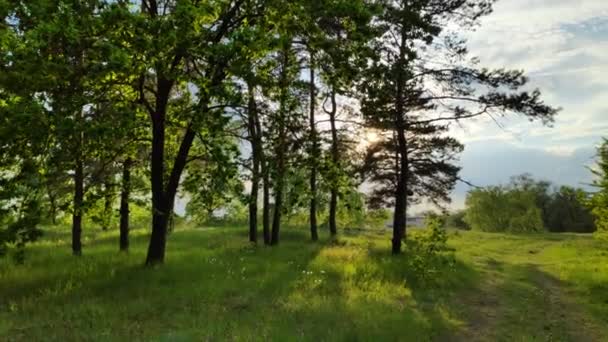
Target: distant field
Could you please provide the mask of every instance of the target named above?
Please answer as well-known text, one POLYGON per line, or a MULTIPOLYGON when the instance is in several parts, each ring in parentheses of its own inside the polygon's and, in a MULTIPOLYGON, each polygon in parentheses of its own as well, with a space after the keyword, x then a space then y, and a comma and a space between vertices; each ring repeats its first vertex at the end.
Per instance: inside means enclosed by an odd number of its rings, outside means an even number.
POLYGON ((608 341, 608 245, 589 236, 569 234, 510 235, 466 232, 451 233, 450 244, 455 250, 456 264, 441 269, 426 282, 414 282, 417 276, 405 260, 411 255, 389 256, 389 232, 344 233, 338 244, 308 242, 306 231, 286 230, 278 248, 252 247, 247 243, 245 228, 178 229, 170 236, 166 265, 156 269, 142 268, 147 238, 145 230, 134 231, 130 254, 118 254, 117 233, 85 233, 84 255, 79 258, 71 257, 67 230, 51 228, 43 240, 28 248, 26 265, 16 267, 5 259, 0 261, 0 341, 197 341, 202 340, 227 341, 373 341, 608 341))

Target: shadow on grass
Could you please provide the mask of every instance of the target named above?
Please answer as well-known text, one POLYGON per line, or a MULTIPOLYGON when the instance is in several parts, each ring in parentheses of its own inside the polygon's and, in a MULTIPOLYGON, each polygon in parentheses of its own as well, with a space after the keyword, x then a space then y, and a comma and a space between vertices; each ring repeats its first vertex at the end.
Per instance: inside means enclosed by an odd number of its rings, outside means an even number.
MULTIPOLYGON (((78 339, 94 336, 100 337, 105 335, 125 338, 160 337, 173 330, 192 332, 192 336, 227 337, 240 330, 248 331, 253 335, 267 319, 273 318, 273 313, 281 304, 280 300, 292 291, 291 285, 324 245, 303 243, 300 234, 284 233, 281 245, 275 248, 250 246, 239 230, 222 231, 178 231, 171 235, 168 245, 166 264, 156 269, 143 268, 146 236, 134 238, 132 252, 126 256, 112 250, 115 245, 97 241, 81 258, 75 258, 67 253, 52 253, 53 246, 38 247, 37 254, 20 270, 14 269, 12 283, 4 283, 1 287, 3 298, 0 316, 9 315, 12 323, 7 333, 19 340, 19 336, 34 339, 48 337, 61 338, 68 336, 78 339)), ((275 319, 284 319, 279 313, 275 319)))
POLYGON ((28 274, 15 274, 14 282, 0 287, 10 300, 0 312, 0 319, 10 322, 4 332, 18 340, 219 340, 401 340, 410 341, 490 340, 494 337, 546 337, 545 330, 555 335, 559 330, 545 329, 543 316, 560 318, 560 307, 550 306, 539 292, 548 281, 542 271, 528 266, 520 268, 490 259, 486 266, 490 273, 483 273, 458 259, 416 260, 419 255, 406 252, 399 256, 390 256, 388 236, 376 233, 347 233, 337 241, 309 242, 308 231, 288 229, 282 232, 281 244, 276 247, 252 246, 247 242, 245 229, 218 228, 211 230, 177 230, 169 237, 166 264, 153 270, 142 267, 148 239, 146 235, 135 236, 129 255, 118 254, 114 238, 104 236, 90 244, 83 257, 74 259, 68 252, 57 253, 52 246, 42 246, 28 266, 28 274), (538 317, 539 321, 521 322, 528 315, 538 317), (430 267, 414 266, 416 261, 430 267))

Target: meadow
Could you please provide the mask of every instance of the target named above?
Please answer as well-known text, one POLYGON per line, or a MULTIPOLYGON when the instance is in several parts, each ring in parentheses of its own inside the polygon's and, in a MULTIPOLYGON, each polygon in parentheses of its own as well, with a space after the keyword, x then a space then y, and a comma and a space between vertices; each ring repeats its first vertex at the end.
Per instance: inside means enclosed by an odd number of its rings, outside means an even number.
POLYGON ((548 233, 517 235, 456 231, 450 231, 448 243, 451 250, 432 260, 407 248, 403 256, 390 256, 390 233, 381 231, 343 231, 338 241, 308 242, 306 230, 285 229, 280 245, 274 248, 249 245, 245 227, 178 228, 169 235, 167 260, 163 266, 143 268, 148 230, 133 230, 130 253, 118 253, 117 232, 86 231, 82 258, 71 256, 69 231, 65 228, 46 227, 44 238, 28 247, 25 264, 15 265, 7 258, 0 260, 0 341, 372 341, 608 341, 608 244, 589 235, 548 233))

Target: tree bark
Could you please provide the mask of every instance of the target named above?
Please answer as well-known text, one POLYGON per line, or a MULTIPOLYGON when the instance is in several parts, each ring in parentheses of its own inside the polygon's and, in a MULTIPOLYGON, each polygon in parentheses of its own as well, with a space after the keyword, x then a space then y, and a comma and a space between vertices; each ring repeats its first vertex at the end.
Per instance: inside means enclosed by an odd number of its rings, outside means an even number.
POLYGON ((288 83, 287 79, 288 75, 289 55, 289 45, 283 48, 283 54, 282 67, 279 85, 281 93, 280 98, 278 121, 279 138, 276 146, 275 146, 277 162, 276 179, 274 183, 274 194, 275 204, 274 208, 272 229, 271 236, 271 245, 278 245, 281 221, 284 182, 285 178, 286 138, 286 120, 287 110, 286 106, 288 87, 288 83))
POLYGON ((120 211, 120 251, 128 252, 129 247, 129 203, 131 187, 130 174, 130 170, 132 162, 131 158, 127 158, 123 163, 122 186, 121 190, 120 211))
POLYGON ((269 246, 271 242, 270 229, 270 180, 267 163, 264 156, 262 159, 262 165, 263 187, 263 226, 264 244, 269 246))
POLYGON ((84 185, 83 162, 79 150, 76 160, 74 178, 74 198, 72 220, 72 247, 73 255, 80 256, 82 252, 81 236, 82 230, 82 210, 84 194, 84 185))
MULTIPOLYGON (((339 168, 340 160, 339 161, 338 137, 336 125, 336 115, 337 111, 336 96, 335 90, 332 87, 331 97, 332 109, 329 113, 332 139, 332 158, 334 171, 339 168)), ((331 187, 329 215, 329 227, 331 236, 334 237, 337 235, 337 223, 336 221, 338 193, 338 184, 337 179, 333 179, 331 183, 331 187)))
POLYGON ((151 113, 152 127, 151 175, 152 205, 152 231, 149 243, 146 261, 147 265, 159 264, 164 262, 168 216, 168 204, 164 189, 165 129, 165 123, 166 109, 172 85, 172 82, 164 79, 159 75, 157 79, 156 109, 154 113, 151 113))
POLYGON ((260 170, 263 183, 263 211, 262 215, 263 225, 263 237, 265 245, 270 245, 271 240, 270 225, 270 179, 267 160, 262 138, 263 135, 261 122, 259 114, 256 111, 255 123, 258 134, 258 148, 260 164, 260 170))
POLYGON ((57 207, 56 198, 55 194, 54 196, 50 190, 48 194, 49 200, 49 206, 50 206, 49 210, 49 214, 51 221, 52 225, 56 225, 57 207))
POLYGON ((107 231, 109 228, 111 222, 112 210, 112 204, 113 200, 112 195, 113 188, 107 181, 104 185, 104 206, 102 224, 102 230, 107 231))
POLYGON ((260 142, 258 137, 259 133, 257 129, 256 122, 257 110, 254 96, 255 96, 253 85, 251 83, 248 85, 249 91, 248 118, 248 125, 250 138, 252 149, 252 171, 251 190, 249 208, 249 241, 253 243, 257 243, 257 226, 258 198, 260 158, 259 151, 259 146, 260 142))
POLYGON ((397 136, 399 152, 399 169, 395 201, 395 207, 393 225, 392 253, 397 254, 401 253, 401 242, 405 237, 406 229, 407 207, 407 191, 408 167, 407 144, 404 129, 397 128, 397 136))
MULTIPOLYGON (((153 228, 147 255, 146 264, 151 265, 163 263, 164 259, 168 227, 173 211, 174 204, 180 179, 187 162, 187 157, 195 136, 194 131, 190 125, 186 131, 175 159, 170 177, 168 181, 165 190, 161 186, 160 194, 157 194, 157 204, 154 203, 153 228)), ((154 192, 153 194, 153 204, 154 202, 154 192)))
POLYGON ((311 50, 310 55, 310 84, 309 82, 310 90, 310 130, 311 152, 311 160, 310 165, 311 169, 310 180, 310 189, 311 193, 310 206, 310 229, 312 241, 318 241, 317 220, 317 165, 318 153, 316 125, 315 114, 315 104, 316 100, 315 93, 315 87, 314 54, 311 50))

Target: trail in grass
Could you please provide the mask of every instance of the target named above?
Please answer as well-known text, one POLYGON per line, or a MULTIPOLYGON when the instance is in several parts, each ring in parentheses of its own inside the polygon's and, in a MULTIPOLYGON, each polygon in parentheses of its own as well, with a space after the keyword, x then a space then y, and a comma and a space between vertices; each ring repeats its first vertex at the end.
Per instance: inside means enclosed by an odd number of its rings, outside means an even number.
POLYGON ((456 300, 464 309, 465 323, 455 339, 460 341, 607 341, 608 337, 606 329, 598 318, 593 316, 581 303, 577 297, 572 285, 561 280, 543 268, 542 258, 538 255, 547 248, 560 242, 545 243, 539 244, 525 244, 501 245, 502 250, 487 251, 473 258, 476 268, 482 275, 478 285, 456 300), (500 255, 505 256, 498 261, 491 257, 483 257, 482 255, 500 255))

